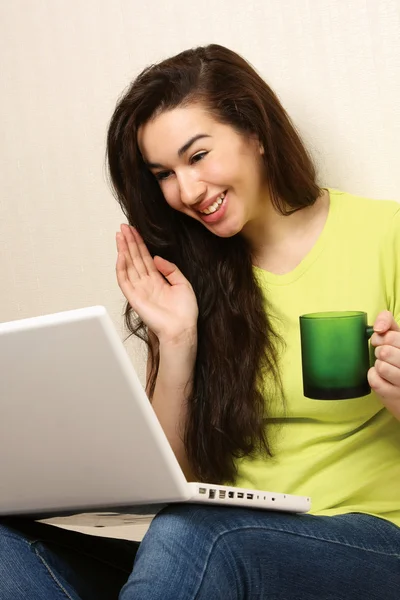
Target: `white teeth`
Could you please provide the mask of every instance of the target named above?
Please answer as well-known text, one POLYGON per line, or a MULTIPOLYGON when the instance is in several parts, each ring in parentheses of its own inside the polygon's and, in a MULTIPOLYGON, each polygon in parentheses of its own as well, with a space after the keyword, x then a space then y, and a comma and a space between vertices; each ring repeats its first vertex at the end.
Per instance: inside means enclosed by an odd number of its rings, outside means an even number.
POLYGON ((221 206, 223 201, 225 197, 225 193, 222 193, 215 202, 206 209, 202 211, 199 211, 203 214, 211 214, 217 211, 220 206, 221 206))

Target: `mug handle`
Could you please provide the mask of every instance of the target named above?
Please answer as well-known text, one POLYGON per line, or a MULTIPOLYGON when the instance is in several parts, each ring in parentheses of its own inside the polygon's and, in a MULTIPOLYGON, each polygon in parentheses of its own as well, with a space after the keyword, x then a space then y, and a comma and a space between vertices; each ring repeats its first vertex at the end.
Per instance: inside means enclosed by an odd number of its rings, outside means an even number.
POLYGON ((374 332, 374 330, 373 326, 368 326, 366 327, 366 331, 367 339, 369 340, 372 336, 374 332))
MULTIPOLYGON (((368 344, 369 348, 369 359, 370 367, 373 367, 376 359, 373 347, 372 346, 368 344)), ((374 332, 374 328, 371 326, 367 326, 366 328, 366 332, 367 340, 370 340, 374 332)))

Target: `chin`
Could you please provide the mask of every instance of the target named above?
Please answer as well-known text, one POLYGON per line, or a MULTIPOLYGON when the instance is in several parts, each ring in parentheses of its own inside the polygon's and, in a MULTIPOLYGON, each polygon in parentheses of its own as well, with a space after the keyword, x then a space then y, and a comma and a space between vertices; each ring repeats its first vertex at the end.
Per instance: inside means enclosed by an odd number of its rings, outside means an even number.
POLYGON ((209 227, 208 228, 210 232, 218 237, 225 238, 233 237, 235 235, 241 232, 241 228, 223 227, 222 225, 220 228, 214 227, 213 228, 209 227))
POLYGON ((241 223, 221 223, 221 226, 210 229, 213 233, 219 237, 226 238, 232 237, 242 232, 243 226, 241 223))

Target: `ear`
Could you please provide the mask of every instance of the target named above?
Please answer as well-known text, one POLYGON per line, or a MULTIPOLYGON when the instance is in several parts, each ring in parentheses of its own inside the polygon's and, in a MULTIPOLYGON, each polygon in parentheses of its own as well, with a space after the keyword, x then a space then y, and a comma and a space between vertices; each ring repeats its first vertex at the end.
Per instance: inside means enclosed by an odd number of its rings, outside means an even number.
POLYGON ((260 156, 264 155, 265 153, 264 147, 257 134, 253 133, 252 135, 251 133, 250 139, 251 143, 253 146, 254 151, 259 153, 260 156))
POLYGON ((258 136, 257 136, 255 140, 257 144, 257 149, 259 153, 261 156, 265 154, 264 146, 262 142, 261 141, 258 136))

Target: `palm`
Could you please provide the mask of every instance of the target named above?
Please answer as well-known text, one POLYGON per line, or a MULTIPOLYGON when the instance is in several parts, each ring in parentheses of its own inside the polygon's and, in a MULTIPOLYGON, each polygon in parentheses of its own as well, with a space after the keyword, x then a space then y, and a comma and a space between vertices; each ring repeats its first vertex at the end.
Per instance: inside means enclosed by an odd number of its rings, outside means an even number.
POLYGON ((187 280, 173 264, 159 257, 152 259, 143 241, 137 233, 127 226, 122 226, 117 238, 118 250, 117 277, 120 287, 131 306, 139 315, 145 323, 158 337, 163 336, 170 339, 176 337, 186 329, 196 326, 198 312, 197 303, 192 287, 187 280), (168 278, 167 282, 163 275, 168 278))
POLYGON ((194 293, 189 285, 181 284, 170 285, 158 272, 143 277, 133 285, 133 293, 128 300, 134 309, 156 334, 166 328, 170 329, 179 328, 179 324, 183 322, 188 323, 197 317, 197 305, 195 302, 194 293))

